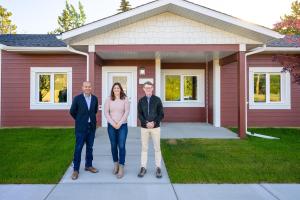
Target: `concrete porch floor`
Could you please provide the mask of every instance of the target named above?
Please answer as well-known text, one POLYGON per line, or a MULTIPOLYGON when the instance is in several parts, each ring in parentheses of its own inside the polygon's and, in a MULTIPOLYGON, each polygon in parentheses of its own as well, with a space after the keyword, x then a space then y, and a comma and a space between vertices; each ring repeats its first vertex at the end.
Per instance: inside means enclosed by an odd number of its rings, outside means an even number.
POLYGON ((239 138, 237 134, 224 127, 215 127, 212 125, 208 123, 162 123, 161 128, 161 138, 175 138, 173 139, 180 138, 202 138, 221 139, 237 139, 239 138))
MULTIPOLYGON (((197 138, 220 139, 237 139, 239 138, 237 134, 226 128, 222 127, 215 127, 212 125, 208 123, 166 123, 166 122, 161 124, 161 138, 164 139, 169 139, 192 138, 197 138)), ((129 127, 128 138, 136 139, 140 139, 140 127, 129 127)), ((105 127, 101 127, 97 129, 97 134, 99 135, 103 134, 107 134, 107 128, 105 127)))

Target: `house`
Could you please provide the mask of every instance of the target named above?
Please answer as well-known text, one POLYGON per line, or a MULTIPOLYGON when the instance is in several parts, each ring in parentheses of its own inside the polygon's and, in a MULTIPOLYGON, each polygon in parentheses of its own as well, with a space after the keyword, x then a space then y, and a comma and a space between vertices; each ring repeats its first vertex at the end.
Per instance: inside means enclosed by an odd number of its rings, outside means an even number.
POLYGON ((0 36, 1 50, 0 58, 1 80, 1 108, 0 122, 2 127, 21 126, 70 126, 74 124, 68 112, 73 97, 81 91, 81 85, 84 80, 90 80, 94 86, 94 92, 98 97, 100 102, 98 120, 102 126, 107 125, 102 111, 104 100, 109 94, 113 82, 121 82, 132 104, 128 124, 137 127, 137 100, 143 96, 142 84, 146 81, 153 81, 155 88, 155 94, 161 97, 165 108, 165 122, 208 122, 217 127, 238 127, 240 137, 244 137, 248 126, 254 127, 267 126, 296 127, 300 125, 300 86, 293 82, 290 73, 283 73, 281 64, 272 60, 274 55, 289 54, 297 56, 300 52, 300 36, 284 36, 265 27, 250 23, 223 13, 183 0, 156 0, 128 11, 108 17, 58 35, 39 35, 25 34, 0 36))

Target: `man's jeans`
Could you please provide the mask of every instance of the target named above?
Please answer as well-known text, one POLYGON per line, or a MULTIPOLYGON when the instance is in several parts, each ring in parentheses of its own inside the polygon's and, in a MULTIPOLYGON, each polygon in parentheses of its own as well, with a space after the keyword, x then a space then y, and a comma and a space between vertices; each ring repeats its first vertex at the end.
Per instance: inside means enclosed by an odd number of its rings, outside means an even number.
POLYGON ((74 171, 79 171, 81 159, 81 153, 85 142, 86 144, 86 158, 85 167, 90 167, 92 166, 93 154, 93 147, 95 135, 95 130, 93 130, 90 124, 89 124, 87 132, 83 133, 79 132, 74 133, 76 134, 76 141, 74 155, 73 163, 74 165, 74 171))
POLYGON ((123 165, 125 164, 126 148, 125 149, 126 140, 128 132, 128 128, 127 123, 120 125, 122 126, 118 129, 115 129, 112 125, 108 123, 108 128, 107 128, 110 141, 111 145, 111 150, 114 163, 115 162, 119 162, 119 164, 123 165))

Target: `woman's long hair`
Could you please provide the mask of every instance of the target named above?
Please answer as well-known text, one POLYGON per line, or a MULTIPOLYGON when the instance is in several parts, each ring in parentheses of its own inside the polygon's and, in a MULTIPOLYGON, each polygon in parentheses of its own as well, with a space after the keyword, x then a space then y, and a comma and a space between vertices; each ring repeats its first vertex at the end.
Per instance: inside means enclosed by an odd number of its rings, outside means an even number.
POLYGON ((115 82, 117 83, 114 83, 111 89, 111 100, 113 100, 113 102, 116 98, 114 94, 113 90, 116 85, 119 86, 120 90, 120 99, 123 100, 126 98, 126 94, 125 94, 123 89, 120 83, 119 82, 115 82))

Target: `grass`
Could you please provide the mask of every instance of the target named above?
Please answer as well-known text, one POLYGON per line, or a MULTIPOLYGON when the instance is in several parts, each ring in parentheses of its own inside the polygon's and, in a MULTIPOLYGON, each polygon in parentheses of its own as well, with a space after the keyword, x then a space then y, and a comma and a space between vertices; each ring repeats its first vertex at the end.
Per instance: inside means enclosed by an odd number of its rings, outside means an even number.
POLYGON ((58 183, 61 178, 72 161, 72 157, 74 145, 74 129, 49 129, 27 128, 21 128, 19 129, 0 129, 0 153, 1 157, 0 162, 0 184, 7 184, 15 183, 24 184, 33 184, 37 183, 42 184, 49 184, 58 183))
POLYGON ((268 128, 257 128, 249 130, 267 135, 274 136, 281 138, 280 140, 270 140, 254 137, 249 137, 245 140, 223 139, 194 139, 162 140, 162 151, 169 175, 172 183, 262 183, 300 183, 300 129, 268 128))

